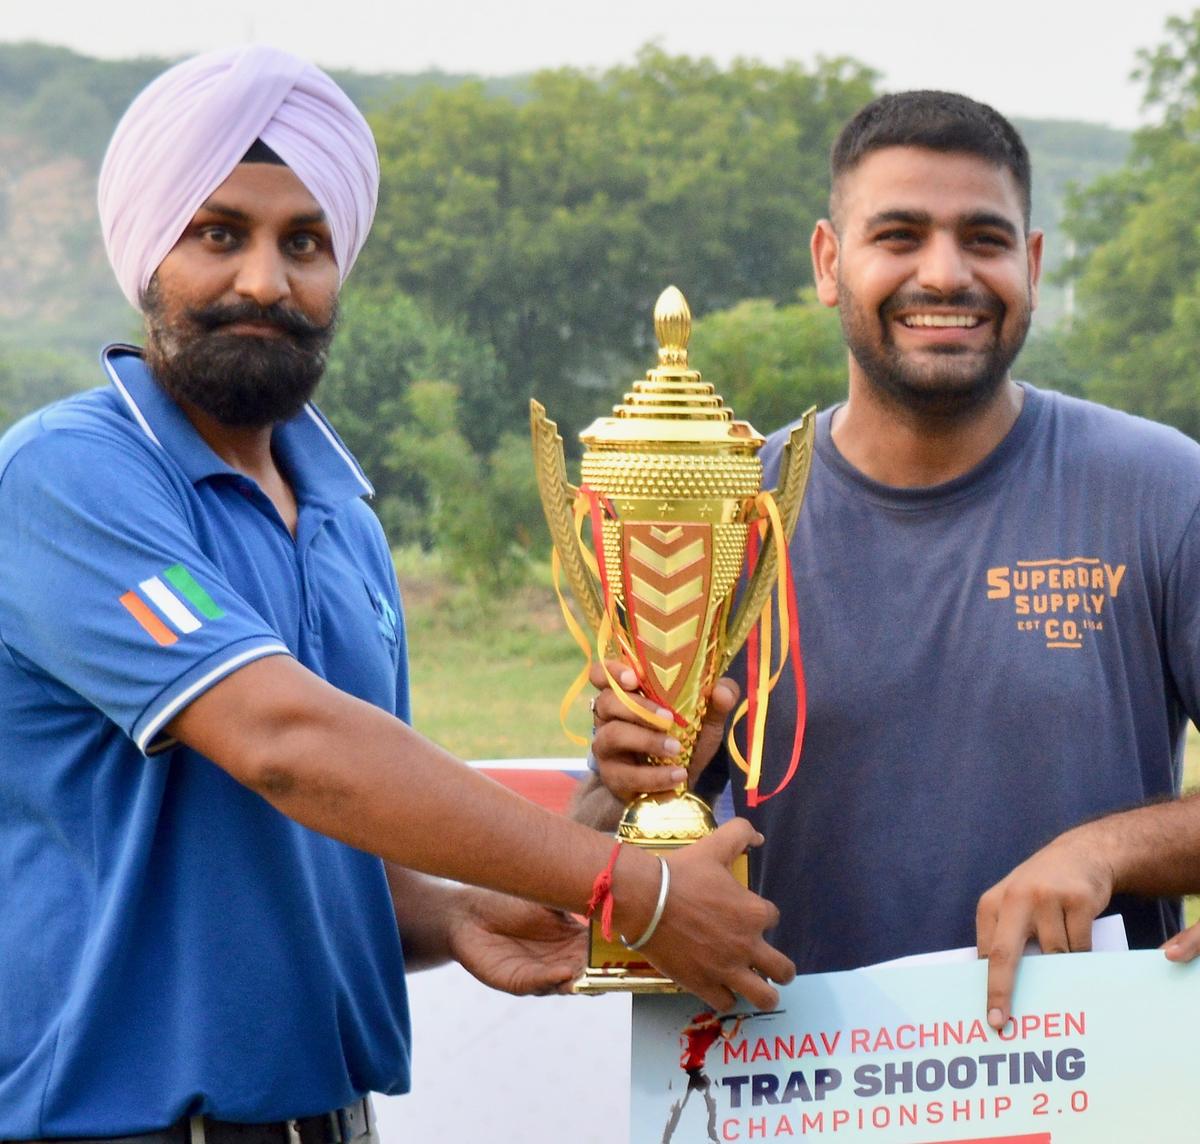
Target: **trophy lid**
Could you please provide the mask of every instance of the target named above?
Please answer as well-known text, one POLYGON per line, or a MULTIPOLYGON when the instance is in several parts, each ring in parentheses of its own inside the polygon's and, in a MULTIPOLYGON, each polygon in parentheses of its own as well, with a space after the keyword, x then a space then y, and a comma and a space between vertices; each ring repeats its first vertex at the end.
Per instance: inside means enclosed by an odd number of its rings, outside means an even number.
POLYGON ((654 309, 655 332, 659 343, 658 366, 633 383, 622 404, 615 406, 611 417, 600 418, 579 435, 588 448, 618 447, 626 449, 635 444, 650 448, 687 446, 755 452, 765 441, 746 421, 737 421, 712 384, 703 381, 699 372, 688 367, 688 344, 691 332, 691 312, 683 293, 673 285, 661 292, 654 309))

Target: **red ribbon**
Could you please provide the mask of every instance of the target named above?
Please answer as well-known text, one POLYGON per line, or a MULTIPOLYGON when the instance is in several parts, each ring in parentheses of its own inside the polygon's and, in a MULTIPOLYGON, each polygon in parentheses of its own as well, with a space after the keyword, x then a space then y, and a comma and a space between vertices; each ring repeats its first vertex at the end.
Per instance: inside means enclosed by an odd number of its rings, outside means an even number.
POLYGON ((625 595, 625 610, 628 632, 618 623, 616 602, 609 583, 603 535, 603 518, 616 519, 616 513, 611 504, 585 484, 580 486, 580 493, 587 498, 592 529, 593 548, 596 556, 604 599, 605 609, 609 616, 612 630, 637 678, 639 689, 649 699, 668 712, 671 719, 677 726, 686 727, 686 720, 668 703, 663 699, 651 681, 649 665, 642 640, 638 637, 628 567, 623 567, 623 587, 625 595))

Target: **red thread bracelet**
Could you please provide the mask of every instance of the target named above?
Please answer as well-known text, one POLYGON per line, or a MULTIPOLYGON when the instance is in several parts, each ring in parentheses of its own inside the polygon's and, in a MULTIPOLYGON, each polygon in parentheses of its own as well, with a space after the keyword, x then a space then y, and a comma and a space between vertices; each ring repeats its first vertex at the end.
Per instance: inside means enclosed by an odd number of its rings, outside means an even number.
POLYGON ((613 940, 612 922, 614 903, 612 888, 613 871, 621 846, 619 839, 614 845, 607 864, 594 880, 585 916, 589 921, 599 906, 601 910, 601 931, 605 940, 613 940))

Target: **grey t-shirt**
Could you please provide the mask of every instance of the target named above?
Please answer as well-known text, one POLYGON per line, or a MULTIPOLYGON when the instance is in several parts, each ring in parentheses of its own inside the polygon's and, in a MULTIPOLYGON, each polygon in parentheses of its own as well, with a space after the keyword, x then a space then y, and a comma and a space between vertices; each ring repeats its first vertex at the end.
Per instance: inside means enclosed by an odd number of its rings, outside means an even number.
MULTIPOLYGON (((840 456, 830 436, 831 411, 820 414, 810 486, 791 545, 807 691, 807 727, 798 774, 786 791, 749 812, 735 780, 735 803, 767 837, 753 858, 757 888, 783 911, 775 939, 805 973, 849 968, 915 952, 974 944, 975 905, 981 893, 1056 834, 1090 817, 1177 791, 1186 719, 1200 711, 1200 533, 1194 520, 1200 499, 1200 446, 1171 429, 1027 385, 1022 413, 1004 441, 976 469, 944 485, 896 490, 867 479, 840 456)), ((771 696, 763 793, 772 790, 783 773, 796 717, 790 672, 771 696)), ((1134 946, 1155 946, 1181 924, 1178 902, 1118 900, 1134 946)), ((777 433, 764 449, 768 483, 773 482, 785 433, 777 433)), ((727 761, 719 758, 702 781, 701 794, 721 786, 727 761)))

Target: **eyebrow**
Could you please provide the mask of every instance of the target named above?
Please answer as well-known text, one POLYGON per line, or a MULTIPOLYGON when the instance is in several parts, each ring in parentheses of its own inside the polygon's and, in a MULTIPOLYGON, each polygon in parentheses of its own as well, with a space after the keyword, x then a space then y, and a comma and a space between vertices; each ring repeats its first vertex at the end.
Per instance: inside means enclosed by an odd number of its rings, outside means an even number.
MULTIPOLYGON (((240 209, 210 200, 201 205, 200 210, 237 222, 248 223, 252 221, 252 217, 240 209)), ((324 210, 315 211, 294 216, 288 220, 288 226, 293 228, 323 224, 327 221, 324 210)))
POLYGON ((1019 231, 1016 225, 1005 216, 992 212, 982 211, 969 215, 963 221, 970 227, 986 227, 1001 230, 1014 239, 1018 237, 1019 231))
POLYGON ((892 223, 900 223, 925 226, 932 224, 933 218, 929 212, 903 209, 891 209, 879 212, 867 219, 866 224, 868 229, 892 223))
MULTIPOLYGON (((917 226, 931 226, 935 222, 931 212, 898 208, 879 212, 868 219, 866 223, 867 229, 898 223, 917 226)), ((958 220, 958 224, 970 227, 986 227, 1001 230, 1015 240, 1020 232, 1013 222, 1003 215, 988 211, 979 211, 968 215, 958 220)))

